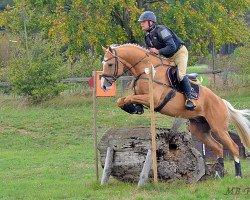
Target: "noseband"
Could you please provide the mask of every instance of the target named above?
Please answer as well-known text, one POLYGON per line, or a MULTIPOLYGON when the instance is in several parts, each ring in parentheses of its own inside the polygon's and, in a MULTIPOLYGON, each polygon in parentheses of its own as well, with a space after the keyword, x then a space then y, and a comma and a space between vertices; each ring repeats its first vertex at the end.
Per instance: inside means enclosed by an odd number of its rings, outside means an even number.
POLYGON ((114 82, 120 77, 124 74, 129 71, 141 62, 148 57, 148 54, 144 54, 146 55, 142 58, 136 63, 130 67, 129 67, 121 60, 125 60, 119 56, 118 55, 117 51, 116 49, 112 49, 114 50, 114 54, 110 52, 109 52, 114 56, 106 60, 104 60, 102 61, 106 62, 114 58, 115 58, 115 67, 113 75, 106 74, 102 74, 100 77, 106 78, 104 79, 110 84, 112 84, 114 82), (118 65, 119 61, 123 66, 123 68, 126 67, 126 70, 120 75, 118 75, 118 65), (110 82, 109 78, 113 79, 110 82))

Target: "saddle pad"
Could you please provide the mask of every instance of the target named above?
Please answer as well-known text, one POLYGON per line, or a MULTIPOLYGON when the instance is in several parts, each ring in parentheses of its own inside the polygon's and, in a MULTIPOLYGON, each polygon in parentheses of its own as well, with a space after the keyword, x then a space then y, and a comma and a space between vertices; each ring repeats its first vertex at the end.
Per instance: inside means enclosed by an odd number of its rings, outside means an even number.
MULTIPOLYGON (((177 71, 177 67, 170 67, 167 71, 167 76, 169 80, 170 84, 171 85, 176 88, 178 92, 184 93, 182 89, 181 85, 178 80, 177 71)), ((199 98, 200 90, 200 85, 192 84, 194 83, 190 82, 191 86, 192 97, 193 99, 197 99, 199 98)), ((194 81, 193 79, 192 81, 194 81)))

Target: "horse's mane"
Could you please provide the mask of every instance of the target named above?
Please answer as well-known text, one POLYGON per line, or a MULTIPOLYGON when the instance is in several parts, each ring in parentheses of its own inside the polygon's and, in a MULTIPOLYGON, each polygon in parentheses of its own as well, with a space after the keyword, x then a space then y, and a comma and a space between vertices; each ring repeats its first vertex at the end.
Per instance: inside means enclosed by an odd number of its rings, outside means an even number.
POLYGON ((147 49, 143 47, 138 44, 132 43, 127 43, 123 44, 113 44, 109 46, 114 49, 118 48, 127 47, 134 47, 144 51, 155 57, 156 57, 168 60, 167 58, 160 55, 157 55, 152 53, 147 49))
POLYGON ((138 48, 147 52, 149 52, 149 50, 143 47, 138 44, 132 43, 127 43, 123 44, 113 44, 112 43, 111 48, 116 48, 129 47, 133 47, 138 48))

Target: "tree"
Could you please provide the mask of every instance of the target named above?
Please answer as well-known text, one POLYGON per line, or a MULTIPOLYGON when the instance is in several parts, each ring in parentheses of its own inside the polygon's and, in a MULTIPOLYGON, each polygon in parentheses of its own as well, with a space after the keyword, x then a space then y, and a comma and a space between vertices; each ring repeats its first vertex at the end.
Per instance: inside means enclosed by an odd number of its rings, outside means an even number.
MULTIPOLYGON (((247 28, 243 17, 248 8, 248 1, 243 0, 235 1, 212 1, 208 0, 164 1, 151 1, 135 0, 97 1, 93 2, 76 0, 72 4, 69 14, 65 14, 62 9, 57 12, 61 19, 57 18, 63 24, 64 31, 68 29, 67 36, 71 48, 70 52, 80 52, 81 49, 86 49, 91 45, 98 54, 102 52, 100 48, 103 45, 108 45, 114 43, 118 43, 133 42, 142 44, 143 38, 143 33, 137 20, 140 14, 146 9, 153 10, 157 15, 159 23, 165 24, 175 31, 186 43, 190 51, 191 56, 195 62, 200 57, 209 54, 208 46, 214 44, 218 51, 224 43, 243 43, 248 40, 249 36, 247 28)), ((60 23, 58 22, 58 26, 53 26, 55 32, 64 32, 60 28, 60 23)))
MULTIPOLYGON (((25 5, 27 25, 27 31, 29 35, 35 33, 44 32, 50 40, 55 42, 67 48, 66 53, 70 61, 77 55, 85 53, 90 53, 91 48, 95 55, 102 54, 101 46, 105 46, 114 43, 126 43, 130 42, 143 44, 143 33, 137 20, 140 14, 145 10, 151 10, 155 12, 158 18, 158 22, 166 25, 172 29, 185 41, 190 53, 191 60, 195 61, 209 53, 209 46, 214 45, 217 50, 224 44, 229 43, 244 43, 248 40, 250 35, 244 20, 244 16, 249 7, 249 0, 222 0, 218 1, 206 0, 183 0, 176 1, 170 0, 166 1, 156 0, 152 1, 138 0, 99 0, 95 1, 83 0, 64 0, 60 1, 52 0, 26 0, 25 5)), ((19 34, 23 33, 23 14, 24 1, 15 1, 15 7, 7 9, 0 16, 0 21, 14 33, 19 34)))

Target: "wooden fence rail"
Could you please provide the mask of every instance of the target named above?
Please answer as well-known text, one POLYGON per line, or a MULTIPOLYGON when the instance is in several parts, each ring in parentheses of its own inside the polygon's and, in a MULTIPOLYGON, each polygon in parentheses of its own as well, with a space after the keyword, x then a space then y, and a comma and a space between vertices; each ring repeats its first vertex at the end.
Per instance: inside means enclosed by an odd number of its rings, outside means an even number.
MULTIPOLYGON (((60 82, 67 84, 68 83, 81 83, 88 82, 90 78, 91 77, 85 77, 79 78, 73 77, 71 78, 64 79, 60 82)), ((118 78, 118 81, 122 81, 120 82, 121 84, 121 88, 124 88, 124 81, 131 81, 133 78, 133 76, 122 76, 118 78)), ((207 70, 205 71, 199 72, 196 74, 216 74, 224 72, 221 70, 207 70)), ((12 86, 7 82, 0 82, 0 87, 7 87, 7 88, 12 86)))
MULTIPOLYGON (((64 79, 60 82, 64 83, 81 83, 88 82, 90 78, 90 77, 77 78, 73 77, 75 78, 70 78, 64 79)), ((133 76, 121 76, 123 77, 119 77, 118 80, 123 81, 131 81, 133 78, 133 76)), ((0 82, 0 87, 10 87, 10 84, 7 82, 0 82)))

